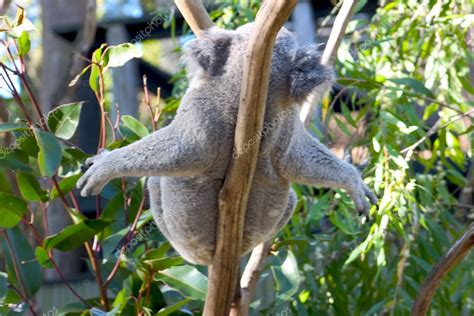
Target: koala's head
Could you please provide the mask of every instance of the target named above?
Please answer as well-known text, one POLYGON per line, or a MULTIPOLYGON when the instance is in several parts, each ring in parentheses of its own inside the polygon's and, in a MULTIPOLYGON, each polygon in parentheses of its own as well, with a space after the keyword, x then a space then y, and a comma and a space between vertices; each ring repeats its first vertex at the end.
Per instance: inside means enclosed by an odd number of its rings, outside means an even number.
MULTIPOLYGON (((295 37, 286 28, 282 28, 277 37, 273 52, 270 85, 270 92, 287 93, 293 102, 301 103, 311 94, 321 95, 331 88, 334 78, 334 73, 332 69, 321 64, 321 54, 316 44, 303 47, 299 47, 295 37)), ((233 31, 224 30, 214 27, 205 32, 203 36, 187 43, 184 49, 184 56, 190 80, 213 79, 220 79, 227 84, 231 80, 240 86, 242 75, 244 59, 247 49, 247 45, 252 32, 260 30, 255 30, 255 23, 248 23, 233 31)))

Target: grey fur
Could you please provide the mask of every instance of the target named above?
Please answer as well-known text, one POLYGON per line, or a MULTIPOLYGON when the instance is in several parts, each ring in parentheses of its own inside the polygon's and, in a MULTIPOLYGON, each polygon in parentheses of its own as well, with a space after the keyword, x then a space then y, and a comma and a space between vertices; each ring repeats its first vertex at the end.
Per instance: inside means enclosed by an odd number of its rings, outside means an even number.
MULTIPOLYGON (((189 76, 190 84, 175 118, 168 126, 126 147, 103 153, 86 161, 91 167, 78 182, 77 187, 82 189, 81 195, 98 194, 110 179, 125 176, 149 176, 148 186, 153 214, 160 229, 179 253, 189 262, 206 265, 211 263, 214 252, 218 194, 233 154, 233 139, 238 108, 244 57, 249 37, 254 24, 247 24, 234 31, 227 31, 214 28, 208 31, 203 38, 195 39, 186 45, 184 57, 189 76)), ((307 133, 299 118, 299 103, 312 93, 322 94, 330 88, 334 77, 333 70, 319 63, 319 54, 314 47, 298 48, 295 38, 285 28, 278 35, 273 54, 269 91, 265 115, 266 131, 260 135, 262 141, 254 181, 249 198, 249 204, 246 214, 242 255, 246 253, 258 244, 271 238, 287 223, 293 212, 296 201, 295 193, 290 190, 290 181, 299 183, 345 189, 349 192, 358 210, 362 211, 369 207, 365 197, 377 201, 364 183, 355 167, 336 157, 325 147, 307 133)))

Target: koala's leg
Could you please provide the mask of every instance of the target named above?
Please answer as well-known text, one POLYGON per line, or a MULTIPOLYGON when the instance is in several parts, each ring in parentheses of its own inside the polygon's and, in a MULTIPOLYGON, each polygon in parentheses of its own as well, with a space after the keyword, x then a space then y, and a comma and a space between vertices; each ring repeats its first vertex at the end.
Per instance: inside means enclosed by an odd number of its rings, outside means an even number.
POLYGON ((328 149, 317 140, 308 134, 302 124, 297 124, 296 130, 288 147, 285 153, 279 162, 279 168, 282 175, 290 181, 302 184, 345 189, 350 195, 359 211, 364 211, 368 209, 369 205, 364 197, 368 197, 372 203, 376 203, 377 199, 364 183, 357 169, 350 164, 338 158, 328 149))
POLYGON ((274 231, 270 234, 269 238, 271 238, 283 228, 288 222, 293 214, 297 202, 297 198, 296 194, 293 189, 290 189, 289 193, 288 204, 279 222, 276 226, 274 231))
POLYGON ((149 192, 150 204, 151 211, 154 219, 158 227, 164 236, 169 240, 171 236, 170 235, 166 226, 165 221, 163 217, 163 213, 161 197, 161 189, 160 185, 161 179, 160 177, 149 177, 147 180, 147 188, 149 192))
POLYGON ((127 146, 109 152, 105 151, 95 157, 88 159, 85 163, 92 165, 77 183, 77 187, 82 189, 81 193, 83 196, 99 194, 108 181, 118 177, 131 176, 139 177, 144 176, 190 176, 200 173, 211 164, 216 151, 208 149, 211 136, 207 135, 201 130, 190 132, 171 124, 144 138, 127 146))
MULTIPOLYGON (((266 232, 265 237, 259 242, 263 242, 271 239, 286 225, 293 214, 297 201, 296 193, 290 188, 288 199, 288 203, 286 208, 282 214, 280 219, 274 227, 270 231, 266 232)), ((242 253, 244 254, 252 250, 256 246, 256 242, 254 236, 249 238, 248 235, 244 235, 243 245, 243 249, 242 253)))

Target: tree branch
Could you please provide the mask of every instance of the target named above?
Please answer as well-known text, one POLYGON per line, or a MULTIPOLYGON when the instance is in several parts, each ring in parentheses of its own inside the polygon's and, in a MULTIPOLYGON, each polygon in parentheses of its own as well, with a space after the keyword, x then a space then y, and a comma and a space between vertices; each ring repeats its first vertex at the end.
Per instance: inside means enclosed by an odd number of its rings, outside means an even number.
POLYGON ((264 268, 266 260, 272 245, 271 240, 259 245, 253 249, 252 253, 243 273, 240 283, 240 292, 237 300, 231 310, 230 315, 233 316, 247 316, 254 292, 259 279, 260 275, 264 268))
POLYGON ((188 24, 197 37, 201 37, 203 32, 204 31, 210 28, 214 25, 209 16, 203 5, 202 1, 198 0, 175 0, 175 3, 178 9, 181 13, 188 24))
MULTIPOLYGON (((321 64, 332 64, 336 61, 337 51, 339 47, 346 30, 347 26, 353 15, 359 0, 344 0, 341 9, 337 15, 324 51, 321 60, 321 64)), ((311 121, 314 115, 315 109, 315 103, 318 101, 311 97, 303 104, 300 116, 301 121, 308 125, 311 121)))
POLYGON ((457 265, 469 252, 474 245, 474 223, 469 226, 466 232, 462 235, 432 269, 426 278, 419 291, 412 309, 412 316, 420 316, 425 315, 428 310, 430 303, 435 292, 443 277, 457 265))
MULTIPOLYGON (((239 264, 244 224, 245 214, 247 207, 249 191, 252 185, 260 143, 258 139, 255 145, 251 147, 249 153, 232 160, 228 169, 223 187, 219 194, 219 214, 215 255, 209 273, 209 285, 204 312, 205 316, 216 315, 221 316, 229 313, 235 293, 239 270, 239 264)), ((236 152, 243 147, 248 140, 262 129, 269 82, 270 70, 273 48, 277 34, 296 4, 296 0, 275 0, 264 2, 257 15, 255 25, 255 31, 250 38, 245 58, 239 109, 234 140, 236 152)))
POLYGON ((8 8, 10 5, 12 1, 10 0, 0 0, 0 16, 4 15, 8 9, 8 8))

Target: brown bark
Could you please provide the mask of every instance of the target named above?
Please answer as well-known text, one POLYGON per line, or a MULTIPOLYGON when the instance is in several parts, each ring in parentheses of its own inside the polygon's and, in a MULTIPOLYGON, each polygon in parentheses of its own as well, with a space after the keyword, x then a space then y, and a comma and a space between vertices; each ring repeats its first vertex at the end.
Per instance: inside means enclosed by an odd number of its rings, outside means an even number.
MULTIPOLYGON (((239 272, 239 264, 245 213, 247 206, 249 191, 252 185, 260 143, 257 141, 248 154, 240 156, 232 160, 226 176, 224 184, 219 194, 219 216, 215 254, 209 275, 209 287, 204 311, 204 315, 228 315, 235 293, 237 277, 239 272)), ((262 128, 263 124, 268 87, 273 46, 278 32, 285 22, 296 4, 296 0, 287 1, 278 0, 276 1, 265 1, 257 14, 255 27, 259 32, 252 33, 245 58, 239 109, 234 140, 236 152, 243 147, 246 142, 262 128)))
POLYGON ((437 288, 445 275, 458 265, 458 264, 469 252, 474 245, 474 224, 471 224, 464 234, 460 237, 443 257, 433 267, 420 288, 411 312, 413 316, 421 316, 426 315, 431 301, 437 288))
POLYGON ((250 305, 252 302, 253 295, 262 271, 265 266, 266 259, 271 249, 272 244, 270 240, 255 247, 245 268, 240 281, 240 286, 238 296, 232 307, 230 314, 232 316, 247 316, 249 311, 250 305))
MULTIPOLYGON (((336 61, 337 55, 337 51, 344 36, 348 24, 352 17, 358 2, 358 0, 344 0, 341 9, 337 15, 328 40, 321 59, 321 64, 332 64, 336 61)), ((316 107, 316 102, 318 101, 311 97, 303 104, 300 117, 307 127, 312 121, 316 107)))
POLYGON ((12 1, 10 0, 0 0, 0 16, 5 14, 10 5, 12 1))
POLYGON ((194 33, 198 37, 202 36, 202 33, 213 26, 213 24, 208 14, 200 0, 175 0, 175 4, 194 33))

